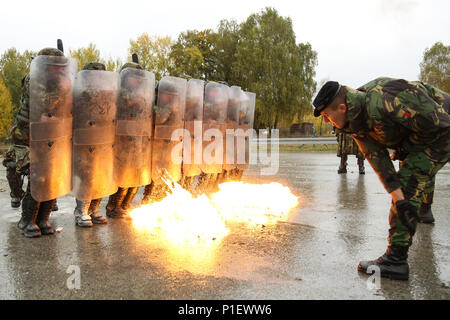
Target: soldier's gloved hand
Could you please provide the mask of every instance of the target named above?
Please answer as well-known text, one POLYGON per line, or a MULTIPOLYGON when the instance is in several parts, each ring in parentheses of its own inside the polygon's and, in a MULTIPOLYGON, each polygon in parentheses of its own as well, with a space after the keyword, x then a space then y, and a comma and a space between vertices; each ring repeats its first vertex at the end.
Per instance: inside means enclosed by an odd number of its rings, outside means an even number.
POLYGON ((407 200, 400 200, 395 203, 400 221, 407 227, 409 232, 412 236, 415 234, 416 230, 416 226, 418 218, 417 209, 407 200))

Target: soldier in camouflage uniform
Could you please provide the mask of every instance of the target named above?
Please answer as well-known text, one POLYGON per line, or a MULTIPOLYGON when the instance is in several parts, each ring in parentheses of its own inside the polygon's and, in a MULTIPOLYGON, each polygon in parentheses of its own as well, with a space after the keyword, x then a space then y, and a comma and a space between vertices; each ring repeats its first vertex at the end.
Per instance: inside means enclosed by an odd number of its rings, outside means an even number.
MULTIPOLYGON (((109 200, 106 207, 106 213, 109 218, 114 218, 130 219, 128 212, 130 208, 132 202, 139 188, 135 187, 125 188, 119 187, 117 192, 109 197, 109 200)), ((121 68, 119 72, 127 68, 143 69, 137 62, 127 62, 121 68)), ((138 60, 133 55, 133 60, 136 61, 138 60)), ((124 88, 120 90, 125 90, 124 88)))
MULTIPOLYGON (((98 199, 86 200, 82 200, 76 199, 76 206, 74 211, 75 221, 76 225, 80 227, 91 227, 95 224, 107 224, 107 219, 103 215, 99 213, 98 209, 102 199, 100 198, 98 199)), ((106 70, 105 65, 101 63, 97 62, 91 62, 86 64, 83 68, 83 70, 106 70)))
POLYGON ((364 272, 372 265, 379 267, 382 277, 404 280, 409 278, 409 266, 407 260, 407 253, 416 229, 417 215, 424 194, 434 180, 437 172, 450 160, 450 140, 449 95, 435 87, 419 82, 410 82, 400 79, 378 78, 355 90, 330 80, 322 87, 313 103, 315 117, 322 115, 326 122, 330 122, 342 132, 351 133, 365 157, 369 162, 387 191, 392 195, 392 205, 390 209, 388 247, 385 254, 373 261, 361 261, 358 265, 358 270, 364 272), (401 169, 396 173, 387 148, 394 149, 402 161, 401 169))
MULTIPOLYGON (((23 168, 26 167, 29 162, 28 156, 29 138, 29 115, 28 104, 22 99, 26 99, 26 95, 22 92, 21 102, 21 107, 15 116, 14 120, 9 129, 8 134, 8 142, 11 144, 6 154, 2 164, 6 167, 7 175, 7 179, 10 187, 11 207, 16 208, 20 207, 21 201, 25 194, 22 188, 23 184, 23 178, 24 172, 23 168)), ((26 76, 22 81, 22 91, 25 89, 25 82, 29 83, 29 76, 26 76)))
POLYGON ((360 150, 350 134, 341 133, 337 133, 338 149, 337 156, 341 158, 340 167, 339 165, 338 174, 347 173, 347 163, 348 155, 355 155, 358 161, 359 174, 365 174, 364 161, 364 156, 360 150))
MULTIPOLYGON (((32 198, 30 189, 29 174, 30 160, 29 155, 30 135, 29 124, 30 126, 29 114, 30 108, 29 104, 30 96, 30 77, 28 73, 22 82, 22 92, 19 110, 14 119, 8 134, 10 140, 13 144, 8 153, 8 159, 11 159, 14 154, 15 158, 15 169, 18 175, 24 175, 28 176, 28 186, 22 202, 22 216, 19 222, 18 227, 26 237, 40 237, 42 234, 47 235, 53 234, 54 230, 49 221, 50 214, 56 203, 56 199, 42 202, 39 202, 32 198)), ((37 55, 64 56, 63 52, 54 48, 44 48, 37 55)))

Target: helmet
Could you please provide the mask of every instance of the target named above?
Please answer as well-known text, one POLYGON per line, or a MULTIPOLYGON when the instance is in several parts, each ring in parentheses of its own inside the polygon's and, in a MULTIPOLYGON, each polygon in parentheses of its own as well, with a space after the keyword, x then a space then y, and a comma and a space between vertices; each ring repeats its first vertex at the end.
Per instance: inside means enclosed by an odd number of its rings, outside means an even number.
POLYGON ((64 54, 61 50, 54 48, 53 48, 47 47, 49 48, 45 48, 39 51, 38 55, 56 56, 64 56, 64 54))
POLYGON ((97 62, 89 62, 84 66, 82 70, 101 70, 105 71, 106 69, 105 65, 101 63, 97 62))
POLYGON ((128 62, 126 63, 121 67, 120 71, 124 70, 126 68, 143 69, 142 68, 140 65, 140 64, 133 62, 128 62))

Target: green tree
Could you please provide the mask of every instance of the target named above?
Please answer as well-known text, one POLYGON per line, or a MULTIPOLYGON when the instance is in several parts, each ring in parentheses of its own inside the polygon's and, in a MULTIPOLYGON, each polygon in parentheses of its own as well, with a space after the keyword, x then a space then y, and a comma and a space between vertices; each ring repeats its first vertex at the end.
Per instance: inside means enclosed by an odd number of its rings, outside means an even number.
POLYGON ((296 44, 296 37, 293 31, 291 18, 279 16, 277 11, 272 8, 266 8, 259 13, 250 15, 240 26, 239 39, 236 49, 236 60, 233 64, 233 78, 244 90, 255 92, 258 98, 255 113, 255 128, 268 127, 277 128, 281 119, 293 118, 296 113, 306 113, 310 108, 310 103, 316 84, 313 79, 317 62, 317 56, 309 44, 296 44))
POLYGON ((138 55, 140 65, 146 70, 153 72, 157 81, 165 75, 169 74, 169 70, 173 65, 170 55, 171 47, 173 43, 172 39, 169 37, 150 36, 146 33, 144 33, 135 40, 130 40, 130 47, 128 51, 130 55, 134 53, 138 55))
POLYGON ((216 73, 217 63, 216 53, 214 48, 216 35, 210 28, 202 31, 190 30, 180 34, 176 43, 171 48, 170 57, 172 58, 173 64, 169 70, 172 76, 188 76, 199 79, 206 80, 213 80, 217 79, 216 73))
POLYGON ((236 60, 236 51, 239 38, 239 34, 240 28, 238 23, 234 20, 221 20, 218 27, 218 30, 214 37, 214 48, 216 59, 216 71, 214 76, 215 80, 221 80, 231 84, 235 82, 233 76, 233 71, 232 67, 236 60))
POLYGON ((10 93, 3 80, 0 76, 0 138, 6 138, 9 127, 13 119, 13 114, 12 99, 10 93))
POLYGON ((123 64, 123 63, 120 58, 118 58, 114 59, 110 57, 106 62, 105 65, 107 71, 119 72, 123 64))
POLYGON ((4 52, 0 59, 0 69, 4 84, 8 89, 11 96, 12 103, 14 110, 17 110, 20 102, 21 92, 21 81, 26 75, 29 71, 31 61, 33 56, 37 56, 36 52, 26 50, 23 54, 19 52, 14 48, 10 48, 4 52))
POLYGON ((436 42, 432 47, 425 50, 422 62, 420 64, 420 72, 419 79, 424 82, 428 83, 450 94, 450 46, 446 46, 441 42, 436 42))
POLYGON ((69 49, 69 57, 75 58, 77 60, 78 66, 78 71, 80 71, 84 66, 86 64, 90 62, 99 62, 105 64, 105 61, 101 57, 99 49, 97 49, 95 44, 91 43, 89 43, 88 47, 83 47, 75 50, 69 49))

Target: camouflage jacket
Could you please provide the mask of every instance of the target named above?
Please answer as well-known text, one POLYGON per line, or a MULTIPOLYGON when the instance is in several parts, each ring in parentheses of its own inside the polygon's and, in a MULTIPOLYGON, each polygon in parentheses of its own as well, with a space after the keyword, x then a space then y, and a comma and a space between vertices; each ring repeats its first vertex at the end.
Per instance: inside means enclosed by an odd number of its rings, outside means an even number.
POLYGON ((18 145, 29 146, 30 137, 29 132, 29 114, 30 110, 29 105, 30 98, 29 97, 30 78, 29 73, 22 81, 22 90, 20 104, 19 109, 13 120, 8 132, 8 139, 11 144, 18 145))
POLYGON ((378 175, 385 188, 389 193, 400 188, 400 182, 389 156, 388 148, 399 150, 406 154, 417 151, 423 151, 431 158, 437 161, 447 156, 450 151, 449 139, 450 131, 450 119, 448 113, 448 107, 450 103, 450 96, 441 90, 420 82, 410 82, 400 79, 378 78, 355 90, 347 86, 346 101, 348 110, 347 115, 348 123, 339 132, 352 133, 354 138, 364 155, 378 175))

